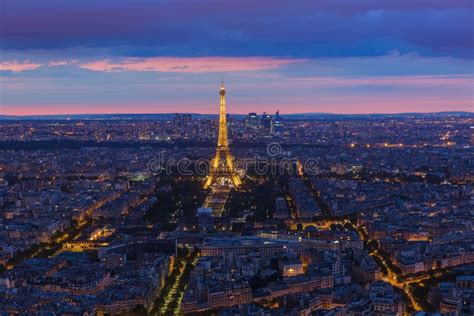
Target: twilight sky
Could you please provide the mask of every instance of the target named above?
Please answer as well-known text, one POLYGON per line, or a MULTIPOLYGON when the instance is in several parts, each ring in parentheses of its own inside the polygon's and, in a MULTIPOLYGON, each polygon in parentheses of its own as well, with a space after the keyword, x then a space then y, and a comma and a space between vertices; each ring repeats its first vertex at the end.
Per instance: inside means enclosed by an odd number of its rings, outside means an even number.
POLYGON ((0 0, 0 115, 98 113, 163 113, 186 112, 217 113, 220 78, 224 76, 227 89, 228 112, 245 113, 250 111, 292 113, 315 112, 346 113, 388 113, 403 112, 474 111, 474 2, 470 0, 402 0, 392 1, 370 0, 48 0, 0 0))

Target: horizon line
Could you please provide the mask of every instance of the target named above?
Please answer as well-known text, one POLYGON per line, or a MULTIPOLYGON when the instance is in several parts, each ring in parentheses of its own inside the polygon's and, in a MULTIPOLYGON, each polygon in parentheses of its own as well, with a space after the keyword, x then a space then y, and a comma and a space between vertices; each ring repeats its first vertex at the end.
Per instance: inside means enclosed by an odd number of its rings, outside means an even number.
MULTIPOLYGON (((218 116, 220 114, 216 113, 190 112, 148 112, 138 113, 124 112, 112 113, 108 112, 100 113, 86 113, 63 113, 41 114, 0 114, 0 117, 37 117, 60 116, 90 116, 113 115, 136 115, 134 116, 143 115, 171 115, 180 114, 203 115, 214 115, 218 116)), ((396 115, 421 114, 430 114, 453 113, 459 113, 474 114, 474 111, 460 110, 453 110, 451 111, 434 111, 394 112, 379 112, 357 113, 347 113, 325 112, 308 112, 282 113, 280 115, 340 115, 396 115)), ((229 115, 247 115, 250 113, 258 113, 260 112, 246 112, 244 113, 226 113, 229 115)), ((271 112, 264 111, 260 113, 268 113, 271 114, 271 112)))

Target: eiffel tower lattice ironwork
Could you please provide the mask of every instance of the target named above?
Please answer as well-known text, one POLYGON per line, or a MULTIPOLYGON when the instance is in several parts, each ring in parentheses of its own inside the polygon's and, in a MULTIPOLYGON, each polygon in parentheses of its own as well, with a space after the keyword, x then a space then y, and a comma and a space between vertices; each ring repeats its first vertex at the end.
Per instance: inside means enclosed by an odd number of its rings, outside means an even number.
POLYGON ((235 187, 239 187, 241 184, 241 180, 235 169, 233 162, 233 158, 230 152, 229 147, 228 137, 226 116, 225 89, 223 81, 219 92, 220 96, 220 105, 219 124, 218 139, 216 153, 210 165, 210 173, 204 185, 204 188, 208 188, 220 178, 224 178, 231 181, 231 182, 235 187))

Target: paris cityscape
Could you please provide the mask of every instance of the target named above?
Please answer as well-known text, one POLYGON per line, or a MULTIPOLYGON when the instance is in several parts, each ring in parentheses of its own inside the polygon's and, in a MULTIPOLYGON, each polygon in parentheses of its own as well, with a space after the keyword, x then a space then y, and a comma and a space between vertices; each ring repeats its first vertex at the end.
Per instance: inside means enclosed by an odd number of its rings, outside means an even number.
POLYGON ((472 2, 458 0, 447 3, 433 1, 361 2, 339 1, 230 1, 203 0, 194 2, 137 0, 71 1, 47 0, 43 2, 0 0, 0 315, 106 315, 337 316, 474 315, 474 38, 472 2))

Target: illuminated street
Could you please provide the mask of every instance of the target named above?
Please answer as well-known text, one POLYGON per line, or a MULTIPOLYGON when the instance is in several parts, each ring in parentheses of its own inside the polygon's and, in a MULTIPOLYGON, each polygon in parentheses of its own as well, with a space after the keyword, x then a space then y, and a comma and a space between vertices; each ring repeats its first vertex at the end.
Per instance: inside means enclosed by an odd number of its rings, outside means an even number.
MULTIPOLYGON (((386 270, 388 274, 381 277, 384 281, 389 283, 393 286, 403 291, 408 299, 411 307, 416 311, 421 311, 422 309, 414 297, 409 285, 416 283, 419 284, 423 281, 434 277, 438 277, 442 275, 439 271, 431 275, 425 273, 425 274, 414 277, 410 277, 406 278, 400 283, 399 278, 403 276, 394 272, 391 265, 387 264, 386 260, 379 254, 378 250, 370 252, 370 256, 379 259, 374 262, 382 263, 381 268, 386 270)), ((367 233, 363 227, 357 226, 346 220, 347 221, 337 221, 334 223, 345 225, 349 224, 357 232, 364 242, 368 244, 373 240, 367 238, 367 233)))
POLYGON ((191 253, 187 253, 186 256, 173 260, 173 265, 170 270, 170 277, 166 280, 171 283, 166 283, 164 287, 158 294, 159 303, 150 309, 150 314, 165 315, 178 315, 184 292, 186 288, 188 279, 199 257, 199 253, 196 250, 191 253))

